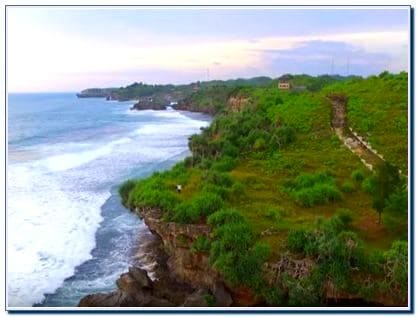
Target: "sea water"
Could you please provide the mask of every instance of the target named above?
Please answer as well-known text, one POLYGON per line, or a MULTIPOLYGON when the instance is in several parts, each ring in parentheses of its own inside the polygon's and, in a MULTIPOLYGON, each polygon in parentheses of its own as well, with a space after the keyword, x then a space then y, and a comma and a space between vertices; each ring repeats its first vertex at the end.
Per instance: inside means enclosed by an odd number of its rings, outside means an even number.
POLYGON ((167 168, 187 155, 188 137, 209 124, 209 117, 171 110, 162 111, 141 111, 129 110, 133 102, 113 102, 98 98, 78 98, 72 93, 45 94, 8 94, 7 233, 7 293, 8 307, 49 306, 76 306, 81 297, 91 293, 111 291, 116 288, 114 280, 134 262, 138 260, 136 252, 138 245, 151 234, 138 217, 121 206, 117 191, 118 184, 129 178, 143 177, 155 171, 167 168))

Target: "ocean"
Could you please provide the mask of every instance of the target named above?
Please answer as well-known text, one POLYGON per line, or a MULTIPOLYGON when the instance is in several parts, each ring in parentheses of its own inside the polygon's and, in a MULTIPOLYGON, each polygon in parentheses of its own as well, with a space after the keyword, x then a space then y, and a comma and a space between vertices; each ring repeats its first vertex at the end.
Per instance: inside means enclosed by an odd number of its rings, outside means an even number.
POLYGON ((138 254, 141 244, 149 238, 150 232, 138 217, 123 207, 117 194, 118 185, 128 178, 145 177, 154 171, 168 168, 188 155, 188 137, 209 124, 210 118, 203 115, 176 111, 171 109, 163 111, 141 111, 129 110, 133 102, 107 101, 101 98, 77 98, 75 93, 8 94, 8 150, 7 183, 7 298, 8 308, 38 306, 65 307, 76 306, 81 297, 91 293, 115 290, 117 277, 131 265, 150 266, 138 254))

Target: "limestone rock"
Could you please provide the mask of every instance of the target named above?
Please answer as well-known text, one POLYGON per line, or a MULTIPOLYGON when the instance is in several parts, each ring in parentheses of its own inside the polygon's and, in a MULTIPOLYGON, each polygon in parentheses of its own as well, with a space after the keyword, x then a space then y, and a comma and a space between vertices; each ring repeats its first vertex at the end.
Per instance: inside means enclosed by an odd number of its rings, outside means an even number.
POLYGON ((131 110, 166 110, 166 106, 160 103, 153 101, 153 99, 149 98, 148 99, 144 99, 140 100, 135 104, 131 107, 131 110))
POLYGON ((132 292, 136 292, 141 290, 141 286, 130 273, 123 273, 116 282, 117 287, 121 290, 128 293, 132 292))
POLYGON ((152 288, 153 284, 146 271, 137 267, 129 267, 129 271, 128 271, 131 276, 142 288, 152 288))
POLYGON ((233 301, 231 294, 227 291, 225 286, 223 282, 217 281, 214 285, 212 289, 212 292, 216 302, 216 306, 223 307, 228 307, 232 305, 233 301))
POLYGON ((183 305, 185 307, 208 307, 209 305, 207 302, 207 297, 211 295, 210 294, 206 289, 200 289, 198 290, 187 297, 183 305))

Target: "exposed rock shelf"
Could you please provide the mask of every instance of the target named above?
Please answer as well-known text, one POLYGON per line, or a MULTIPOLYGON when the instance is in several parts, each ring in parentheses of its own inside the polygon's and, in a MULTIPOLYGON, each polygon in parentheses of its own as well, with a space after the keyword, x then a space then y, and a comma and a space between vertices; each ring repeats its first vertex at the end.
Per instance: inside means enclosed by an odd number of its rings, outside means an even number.
POLYGON ((166 110, 166 106, 160 103, 154 102, 151 98, 150 100, 142 99, 144 100, 140 100, 131 107, 131 110, 166 110))

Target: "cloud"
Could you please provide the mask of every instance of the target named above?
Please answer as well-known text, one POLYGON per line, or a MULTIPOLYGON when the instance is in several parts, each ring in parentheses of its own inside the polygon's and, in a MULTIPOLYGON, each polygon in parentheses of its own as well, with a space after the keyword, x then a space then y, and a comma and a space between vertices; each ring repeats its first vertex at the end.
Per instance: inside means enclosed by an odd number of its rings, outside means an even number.
POLYGON ((165 82, 169 80, 175 83, 206 79, 206 69, 210 68, 210 78, 226 79, 231 77, 264 75, 277 76, 285 72, 306 73, 315 74, 329 72, 331 59, 334 59, 335 70, 341 69, 349 56, 352 72, 359 74, 377 73, 385 69, 397 72, 408 68, 408 31, 391 31, 343 33, 291 36, 271 36, 245 39, 199 40, 191 41, 178 35, 167 42, 153 38, 144 31, 136 39, 129 33, 125 38, 122 33, 118 39, 86 36, 81 33, 70 33, 40 25, 30 25, 19 20, 8 17, 8 86, 11 91, 79 90, 86 87, 107 85, 111 86, 128 84, 131 80, 141 80, 147 82, 165 82))
POLYGON ((346 75, 347 73, 354 74, 366 75, 377 72, 387 68, 390 63, 392 58, 389 54, 382 52, 369 52, 362 48, 345 42, 327 41, 321 41, 316 40, 312 41, 303 42, 300 46, 286 50, 264 50, 263 52, 265 61, 268 61, 266 67, 276 73, 299 72, 313 74, 336 73, 346 75))

